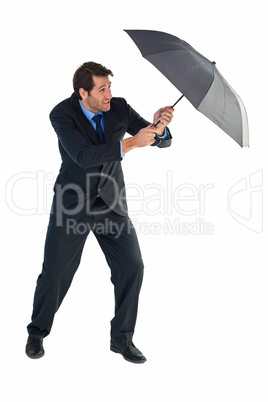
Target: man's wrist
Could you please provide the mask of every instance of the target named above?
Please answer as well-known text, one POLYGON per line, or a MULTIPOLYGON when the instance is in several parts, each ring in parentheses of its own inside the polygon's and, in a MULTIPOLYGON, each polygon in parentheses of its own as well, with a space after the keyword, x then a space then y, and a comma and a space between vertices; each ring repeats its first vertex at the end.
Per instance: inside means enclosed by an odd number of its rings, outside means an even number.
POLYGON ((136 147, 135 144, 134 137, 130 137, 132 138, 128 138, 121 141, 123 153, 125 154, 136 147))
POLYGON ((164 127, 159 129, 158 134, 157 132, 158 137, 162 137, 165 133, 165 125, 164 127))

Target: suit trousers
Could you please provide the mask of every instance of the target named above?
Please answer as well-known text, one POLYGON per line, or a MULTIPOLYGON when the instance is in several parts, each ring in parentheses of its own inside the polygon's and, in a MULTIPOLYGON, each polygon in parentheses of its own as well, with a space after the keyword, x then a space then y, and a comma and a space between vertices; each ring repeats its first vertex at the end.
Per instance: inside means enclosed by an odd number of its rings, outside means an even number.
POLYGON ((93 232, 105 256, 111 271, 111 281, 114 285, 115 305, 115 314, 111 322, 111 343, 118 346, 132 338, 134 331, 137 315, 139 295, 142 283, 144 266, 135 230, 128 216, 121 216, 109 209, 102 200, 98 197, 93 205, 91 214, 79 220, 71 219, 65 219, 58 226, 55 215, 51 214, 46 237, 43 266, 42 271, 38 278, 34 296, 32 319, 31 323, 27 327, 29 335, 40 335, 44 337, 50 333, 55 314, 59 308, 70 286, 81 259, 82 252, 89 233, 93 232))

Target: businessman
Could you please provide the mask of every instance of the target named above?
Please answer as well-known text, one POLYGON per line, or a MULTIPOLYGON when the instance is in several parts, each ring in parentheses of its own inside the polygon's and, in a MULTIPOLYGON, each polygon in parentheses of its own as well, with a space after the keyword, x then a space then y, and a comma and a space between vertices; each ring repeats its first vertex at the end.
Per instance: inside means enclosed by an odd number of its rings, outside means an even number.
MULTIPOLYGON (((110 349, 114 352, 119 353, 128 361, 135 363, 144 363, 147 359, 132 342, 137 315, 139 295, 142 283, 144 266, 135 230, 128 215, 124 179, 121 164, 122 159, 127 159, 126 154, 135 148, 149 146, 168 147, 171 143, 171 135, 167 127, 173 118, 173 110, 170 106, 159 109, 154 115, 153 124, 146 121, 121 98, 112 98, 111 85, 112 71, 95 62, 86 62, 77 69, 73 78, 74 93, 67 99, 58 104, 50 113, 50 120, 58 138, 58 143, 62 161, 60 170, 54 186, 54 194, 45 244, 43 267, 36 284, 31 322, 27 327, 29 335, 26 346, 26 354, 31 358, 39 358, 44 355, 43 338, 50 333, 55 315, 67 293, 79 264, 88 233, 93 232, 105 256, 111 271, 111 281, 114 285, 115 307, 115 315, 111 322, 110 349), (125 133, 129 133, 132 137, 124 138, 125 133), (157 127, 152 126, 160 120, 157 127)), ((78 333, 82 332, 84 326, 81 322, 81 328, 77 328, 78 333)), ((92 307, 97 307, 97 300, 92 307)))

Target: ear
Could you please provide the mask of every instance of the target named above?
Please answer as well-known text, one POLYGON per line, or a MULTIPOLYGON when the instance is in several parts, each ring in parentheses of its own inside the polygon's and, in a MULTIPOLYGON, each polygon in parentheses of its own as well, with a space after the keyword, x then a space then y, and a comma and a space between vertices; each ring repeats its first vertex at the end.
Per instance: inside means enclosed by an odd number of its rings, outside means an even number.
POLYGON ((88 94, 89 93, 82 88, 80 88, 79 91, 79 93, 82 99, 83 99, 87 98, 88 94))

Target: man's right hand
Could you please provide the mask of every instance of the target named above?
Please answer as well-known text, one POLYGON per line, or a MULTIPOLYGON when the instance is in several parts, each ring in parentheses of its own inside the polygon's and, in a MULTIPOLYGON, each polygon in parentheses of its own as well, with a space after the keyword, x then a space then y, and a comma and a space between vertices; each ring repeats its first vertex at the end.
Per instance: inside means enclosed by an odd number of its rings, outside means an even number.
POLYGON ((154 127, 151 123, 150 125, 142 129, 134 136, 133 137, 122 140, 122 144, 123 152, 126 153, 131 150, 138 147, 143 147, 151 145, 155 142, 155 138, 154 140, 155 135, 158 131, 157 127, 154 127))

